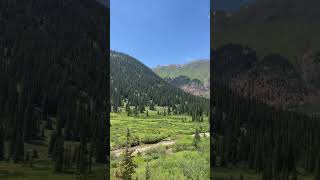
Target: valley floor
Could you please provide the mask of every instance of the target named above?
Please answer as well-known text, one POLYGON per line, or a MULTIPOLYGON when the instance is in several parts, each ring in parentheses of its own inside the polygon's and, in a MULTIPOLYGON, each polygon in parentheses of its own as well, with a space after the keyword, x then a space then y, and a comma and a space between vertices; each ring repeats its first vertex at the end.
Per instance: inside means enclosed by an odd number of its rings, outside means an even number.
MULTIPOLYGON (((123 109, 121 113, 111 113, 111 172, 111 179, 116 179, 115 175, 122 157, 121 155, 126 139, 126 129, 129 127, 133 142, 137 144, 130 149, 134 150, 134 161, 137 165, 134 176, 139 179, 146 180, 146 167, 148 162, 150 168, 151 180, 184 179, 210 179, 210 151, 209 124, 207 116, 203 122, 192 122, 190 117, 183 115, 167 115, 159 114, 155 111, 148 110, 148 116, 144 113, 137 116, 127 116, 123 109), (196 149, 193 144, 194 135, 196 128, 200 129, 200 143, 196 149)), ((161 113, 162 107, 156 107, 161 113)))

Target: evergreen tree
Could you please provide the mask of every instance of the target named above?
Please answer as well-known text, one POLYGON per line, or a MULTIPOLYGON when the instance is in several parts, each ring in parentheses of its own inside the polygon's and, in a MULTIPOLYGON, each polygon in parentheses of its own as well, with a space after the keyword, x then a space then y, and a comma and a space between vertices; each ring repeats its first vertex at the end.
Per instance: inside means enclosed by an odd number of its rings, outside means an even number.
POLYGON ((242 174, 240 174, 239 180, 244 180, 244 178, 242 174))
POLYGON ((99 123, 97 128, 97 135, 95 149, 96 150, 95 157, 95 161, 99 163, 106 163, 107 161, 107 154, 108 152, 106 151, 108 144, 107 145, 106 134, 106 126, 108 125, 106 122, 105 118, 103 114, 100 114, 100 118, 98 118, 99 123))
POLYGON ((151 101, 149 109, 153 111, 154 109, 155 111, 155 106, 153 102, 154 101, 151 101))
POLYGON ((4 147, 5 149, 4 142, 5 141, 4 134, 4 127, 3 129, 2 125, 0 125, 0 161, 3 161, 4 159, 4 147))
POLYGON ((298 180, 297 172, 295 168, 292 172, 291 176, 291 180, 298 180))
POLYGON ((318 180, 320 180, 320 154, 319 152, 317 159, 317 165, 315 171, 315 178, 313 179, 318 180))
POLYGON ((127 133, 126 138, 127 136, 126 144, 126 148, 121 161, 120 163, 120 167, 118 171, 116 172, 116 176, 121 179, 124 180, 132 180, 132 176, 135 172, 135 168, 137 168, 137 165, 134 163, 133 158, 133 154, 132 156, 133 150, 130 149, 131 145, 131 135, 129 129, 127 129, 127 133))
POLYGON ((58 135, 58 136, 53 149, 54 166, 54 170, 57 172, 62 172, 63 168, 63 161, 64 145, 64 139, 62 135, 58 135))
POLYGON ((198 148, 198 146, 200 142, 201 139, 200 134, 198 128, 196 128, 196 129, 193 140, 193 146, 196 148, 198 148))
POLYGON ((146 175, 146 180, 150 180, 151 178, 151 170, 149 164, 149 162, 147 162, 145 172, 146 172, 145 177, 146 175))
POLYGON ((136 105, 133 111, 134 116, 138 116, 138 109, 136 105))
POLYGON ((48 156, 51 157, 52 156, 54 147, 56 140, 57 137, 56 132, 52 132, 50 137, 48 149, 48 156))

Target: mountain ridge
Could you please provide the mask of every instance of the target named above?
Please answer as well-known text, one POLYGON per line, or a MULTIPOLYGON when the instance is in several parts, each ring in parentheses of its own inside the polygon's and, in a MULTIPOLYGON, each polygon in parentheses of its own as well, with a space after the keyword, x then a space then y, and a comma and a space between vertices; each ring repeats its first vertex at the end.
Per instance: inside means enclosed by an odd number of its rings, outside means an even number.
POLYGON ((178 88, 170 84, 166 81, 160 77, 149 68, 141 62, 135 58, 131 56, 121 52, 111 51, 110 55, 111 85, 111 99, 113 107, 119 107, 124 100, 128 101, 132 105, 138 106, 141 105, 151 105, 155 104, 161 106, 165 106, 174 107, 178 106, 185 107, 180 111, 185 111, 192 106, 198 106, 204 109, 208 108, 204 104, 209 103, 207 99, 189 94, 178 88))
POLYGON ((195 60, 184 64, 174 64, 154 67, 153 71, 161 77, 167 80, 171 84, 179 88, 184 90, 186 92, 199 96, 209 98, 210 82, 210 60, 204 59, 195 60), (193 83, 194 79, 199 81, 202 83, 193 83))

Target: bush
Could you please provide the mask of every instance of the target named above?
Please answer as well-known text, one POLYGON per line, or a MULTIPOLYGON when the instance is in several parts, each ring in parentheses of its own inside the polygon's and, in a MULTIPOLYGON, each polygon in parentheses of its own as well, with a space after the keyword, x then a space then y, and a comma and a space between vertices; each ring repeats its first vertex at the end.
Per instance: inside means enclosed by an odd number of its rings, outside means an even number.
POLYGON ((145 135, 141 140, 142 143, 147 144, 154 144, 160 142, 164 139, 168 137, 167 136, 162 134, 163 135, 159 134, 161 135, 145 135))

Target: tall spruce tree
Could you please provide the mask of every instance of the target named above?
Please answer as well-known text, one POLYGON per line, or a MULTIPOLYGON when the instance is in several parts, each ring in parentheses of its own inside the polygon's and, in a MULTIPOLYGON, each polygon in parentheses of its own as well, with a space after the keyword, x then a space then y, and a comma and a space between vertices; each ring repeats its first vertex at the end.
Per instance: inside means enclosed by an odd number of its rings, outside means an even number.
POLYGON ((0 161, 3 161, 4 159, 4 149, 5 151, 4 147, 5 149, 4 143, 5 139, 4 134, 4 130, 3 125, 0 124, 0 161))
POLYGON ((145 176, 146 180, 150 180, 151 178, 151 169, 149 163, 150 162, 147 162, 145 170, 145 176))
POLYGON ((200 134, 198 128, 196 128, 196 130, 194 134, 193 142, 193 146, 196 148, 200 147, 199 146, 200 141, 201 139, 200 134))
POLYGON ((121 160, 119 169, 116 173, 116 176, 122 180, 131 180, 133 179, 132 176, 135 172, 135 170, 137 167, 133 160, 133 153, 134 151, 130 149, 131 145, 131 136, 130 131, 131 130, 127 129, 127 133, 126 138, 127 138, 126 143, 126 147, 125 151, 122 156, 122 160, 121 160))

